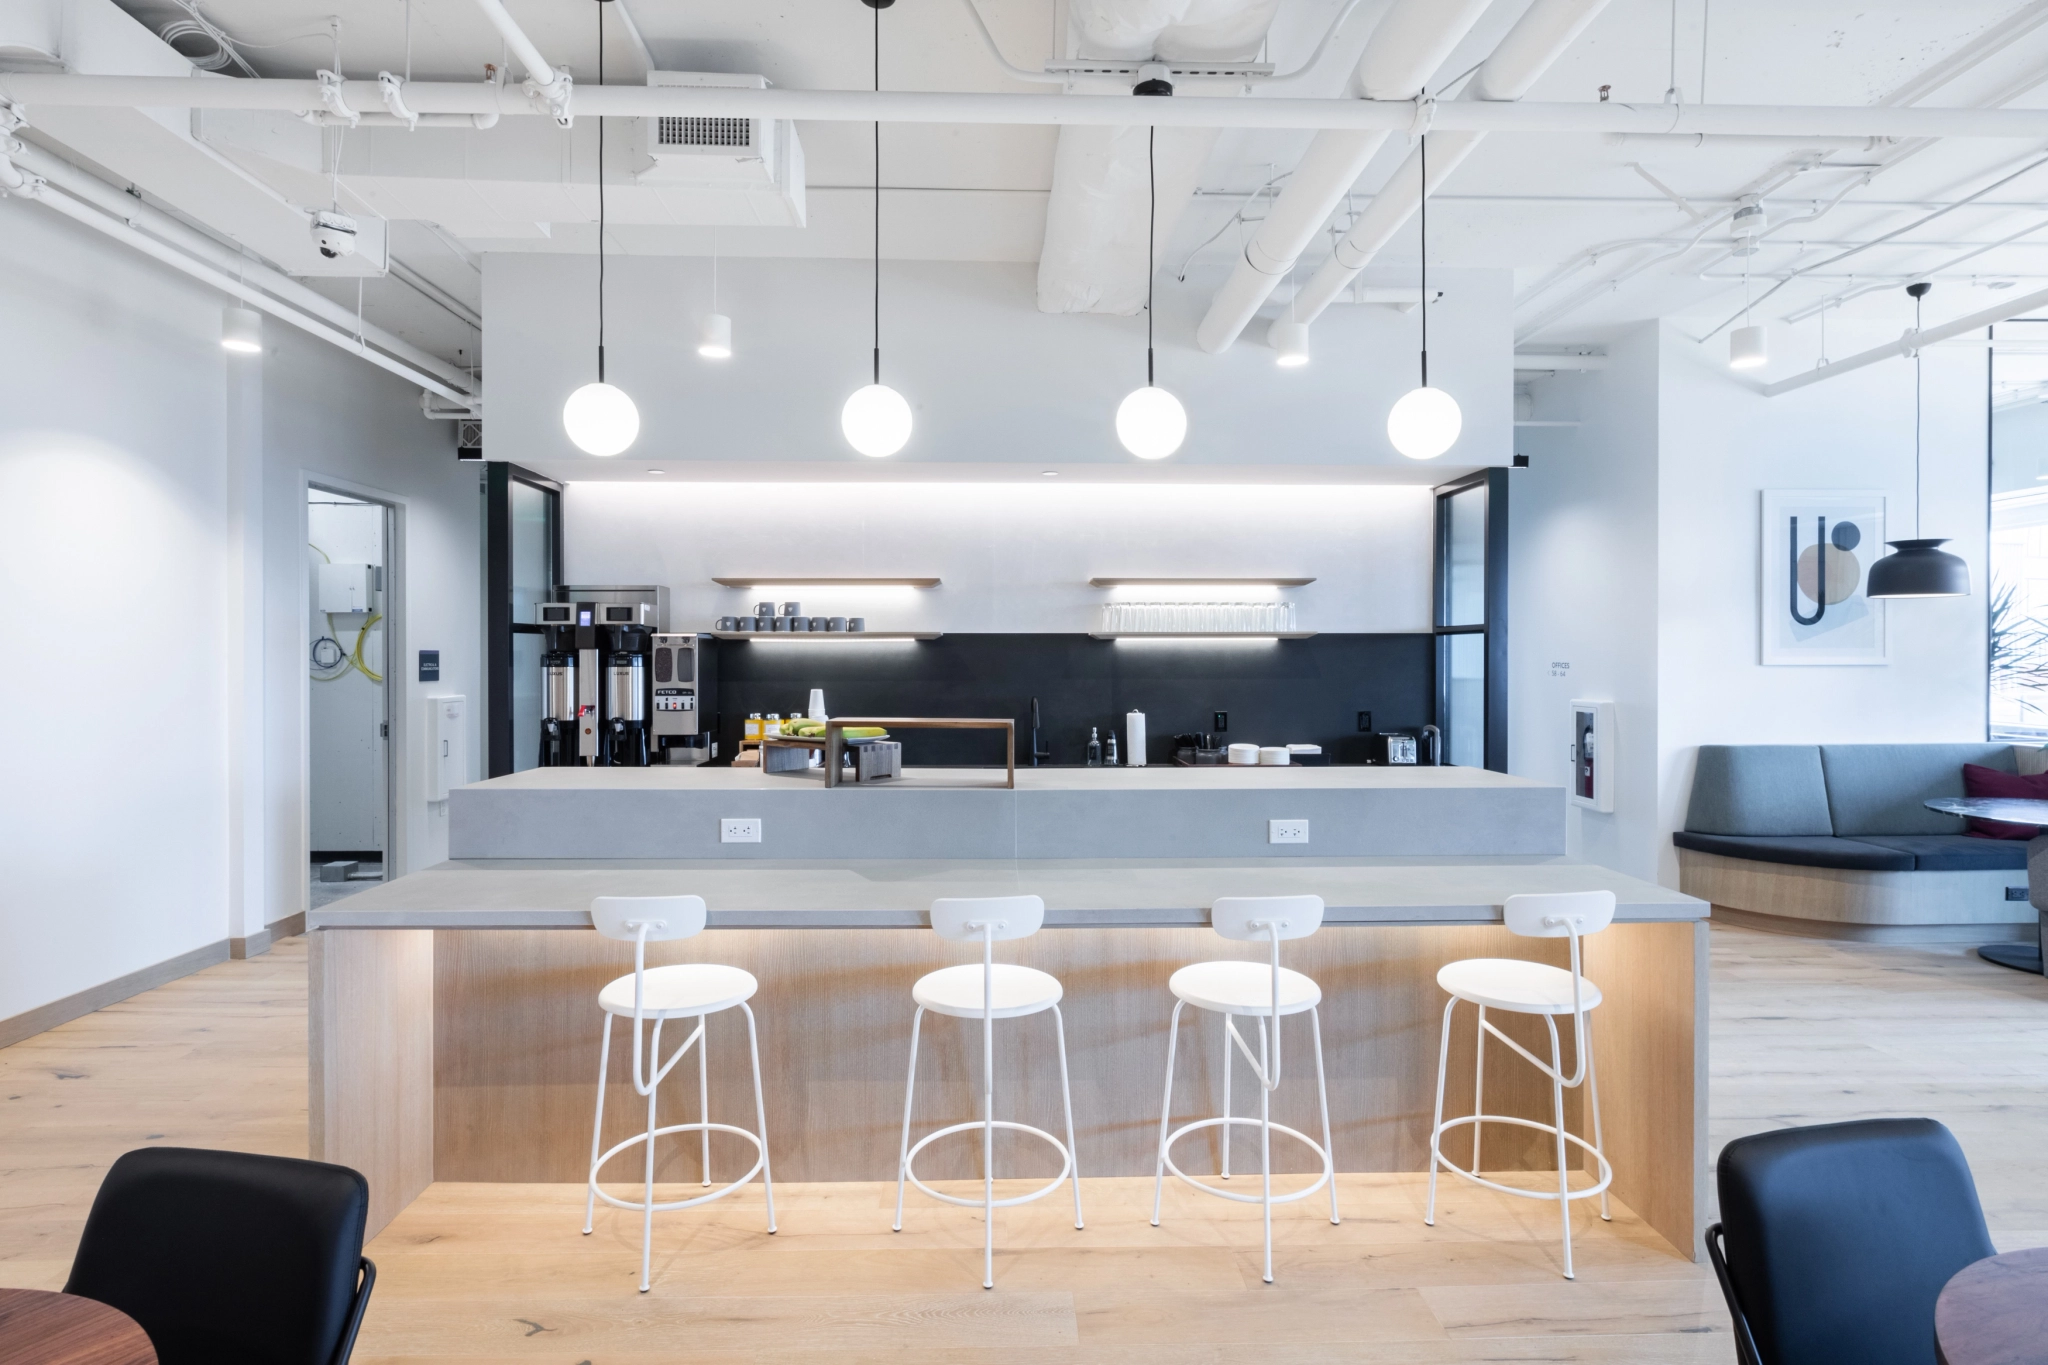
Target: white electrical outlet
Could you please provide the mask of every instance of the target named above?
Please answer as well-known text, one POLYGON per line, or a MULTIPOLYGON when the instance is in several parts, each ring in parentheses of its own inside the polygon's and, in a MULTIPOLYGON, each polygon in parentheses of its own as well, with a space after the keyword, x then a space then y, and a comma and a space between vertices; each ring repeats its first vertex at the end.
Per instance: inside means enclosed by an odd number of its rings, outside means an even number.
POLYGON ((1271 819, 1269 823, 1268 844, 1306 844, 1310 842, 1308 819, 1271 819))
POLYGON ((762 820, 757 817, 744 818, 722 818, 720 835, 722 843, 762 843, 762 820))

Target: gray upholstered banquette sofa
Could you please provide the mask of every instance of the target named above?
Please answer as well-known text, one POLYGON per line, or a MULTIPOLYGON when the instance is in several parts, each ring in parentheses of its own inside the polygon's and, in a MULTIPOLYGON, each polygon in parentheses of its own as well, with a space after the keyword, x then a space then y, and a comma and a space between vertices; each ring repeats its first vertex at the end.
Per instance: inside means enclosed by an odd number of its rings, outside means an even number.
POLYGON ((2041 749, 1994 744, 1701 746, 1684 829, 1675 834, 1683 891, 1711 902, 1715 919, 1782 931, 1838 938, 1930 942, 2017 941, 2034 937, 2037 913, 2027 900, 2027 842, 1967 836, 1964 821, 1925 808, 1926 798, 1964 795, 1962 767, 1967 763, 2010 772, 2039 773, 2048 762, 2041 749))

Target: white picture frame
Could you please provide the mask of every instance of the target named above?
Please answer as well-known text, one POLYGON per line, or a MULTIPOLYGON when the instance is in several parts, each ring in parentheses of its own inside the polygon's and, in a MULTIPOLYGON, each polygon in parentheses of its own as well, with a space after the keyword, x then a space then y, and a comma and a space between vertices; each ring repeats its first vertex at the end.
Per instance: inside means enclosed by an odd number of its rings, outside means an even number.
POLYGON ((1767 666, 1866 666, 1887 664, 1886 602, 1865 595, 1869 570, 1885 550, 1885 494, 1874 490, 1762 490, 1760 500, 1760 663, 1767 666), (1823 551, 1818 533, 1825 524, 1827 545, 1823 551), (1825 602, 1813 595, 1824 586, 1825 602))

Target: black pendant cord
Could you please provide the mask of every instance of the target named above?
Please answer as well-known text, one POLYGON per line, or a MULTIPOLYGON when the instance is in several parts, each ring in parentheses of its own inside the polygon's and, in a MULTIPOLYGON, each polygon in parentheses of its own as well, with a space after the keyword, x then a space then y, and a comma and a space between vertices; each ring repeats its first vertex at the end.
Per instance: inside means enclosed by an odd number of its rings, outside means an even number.
POLYGON ((1418 140, 1419 176, 1419 199, 1421 348, 1420 357, 1421 387, 1428 388, 1428 335, 1429 293, 1427 285, 1427 165, 1426 153, 1427 136, 1425 132, 1418 140))
POLYGON ((1916 313, 1915 324, 1915 503, 1914 535, 1916 539, 1920 537, 1922 461, 1922 351, 1918 336, 1922 325, 1922 306, 1923 294, 1914 295, 1916 313))
POLYGON ((1155 387, 1153 298, 1156 267, 1154 258, 1156 238, 1156 125, 1148 127, 1148 219, 1147 260, 1148 264, 1146 312, 1147 320, 1147 387, 1155 387))
MULTIPOLYGON (((879 332, 880 159, 879 120, 873 124, 873 185, 873 241, 874 257, 873 280, 873 383, 879 386, 881 382, 879 332)), ((873 8, 874 25, 873 60, 873 80, 875 92, 879 95, 879 26, 881 9, 873 8)))
MULTIPOLYGON (((604 167, 605 141, 605 118, 600 114, 597 119, 598 132, 597 183, 599 194, 599 231, 597 308, 598 314, 598 344, 597 349, 598 381, 601 385, 606 379, 605 354, 605 288, 606 260, 605 255, 606 209, 604 167)), ((599 0, 597 8, 598 30, 597 57, 597 83, 601 88, 604 84, 604 47, 603 0, 599 0)))

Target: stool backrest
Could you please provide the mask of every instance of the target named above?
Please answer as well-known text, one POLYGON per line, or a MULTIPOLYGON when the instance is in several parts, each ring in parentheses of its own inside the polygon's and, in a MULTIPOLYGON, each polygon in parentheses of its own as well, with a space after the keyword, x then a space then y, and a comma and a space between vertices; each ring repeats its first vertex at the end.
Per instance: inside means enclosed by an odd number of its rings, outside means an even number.
POLYGON ((1214 902, 1211 911, 1212 928, 1223 938, 1241 941, 1266 940, 1273 936, 1269 925, 1277 925, 1279 939, 1294 939, 1306 937, 1316 932, 1322 923, 1325 907, 1323 899, 1315 894, 1266 897, 1225 897, 1214 902))
POLYGON ((1035 895, 975 898, 940 898, 932 903, 930 911, 931 926, 940 937, 955 941, 985 938, 984 925, 993 925, 993 933, 986 935, 995 940, 1011 940, 1032 936, 1042 927, 1045 910, 1043 899, 1035 895))
POLYGON ((1516 935, 1552 938, 1595 933, 1611 925, 1617 907, 1614 892, 1602 890, 1583 892, 1522 894, 1507 896, 1503 906, 1505 926, 1516 935))
POLYGON ((644 941, 653 942, 689 938, 703 931, 707 918, 707 907, 702 897, 694 895, 636 897, 603 896, 593 899, 590 912, 597 931, 608 938, 630 942, 640 939, 640 926, 648 926, 644 941))

